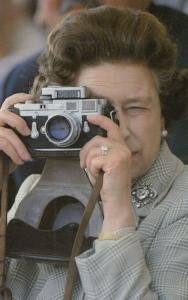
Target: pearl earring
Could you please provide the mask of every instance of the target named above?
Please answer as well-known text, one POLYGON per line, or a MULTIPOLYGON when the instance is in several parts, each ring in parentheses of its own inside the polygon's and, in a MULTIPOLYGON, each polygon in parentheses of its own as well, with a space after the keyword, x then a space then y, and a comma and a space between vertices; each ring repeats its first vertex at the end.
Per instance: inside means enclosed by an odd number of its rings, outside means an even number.
POLYGON ((168 131, 166 129, 162 129, 161 136, 162 138, 166 138, 168 134, 168 131))

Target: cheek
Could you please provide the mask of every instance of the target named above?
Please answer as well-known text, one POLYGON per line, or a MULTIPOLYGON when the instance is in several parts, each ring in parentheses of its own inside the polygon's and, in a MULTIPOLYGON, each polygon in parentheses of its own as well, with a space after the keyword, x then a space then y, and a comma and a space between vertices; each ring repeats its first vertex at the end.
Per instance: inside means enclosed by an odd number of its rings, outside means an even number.
POLYGON ((142 117, 136 118, 131 120, 130 125, 130 126, 132 133, 138 136, 142 139, 147 140, 147 143, 152 143, 151 140, 160 139, 161 134, 162 122, 160 117, 158 116, 148 116, 147 118, 147 116, 143 118, 142 117))
POLYGON ((136 124, 134 124, 133 132, 133 136, 136 140, 139 145, 144 161, 149 163, 151 161, 155 160, 159 150, 161 141, 161 121, 159 118, 156 120, 147 118, 149 119, 144 122, 140 122, 136 124))
POLYGON ((134 124, 133 128, 132 137, 130 144, 131 144, 133 148, 139 149, 138 153, 137 154, 133 156, 132 167, 132 178, 134 178, 142 176, 149 170, 156 159, 158 155, 160 147, 161 139, 161 130, 160 121, 156 122, 152 122, 150 118, 148 118, 148 122, 145 122, 134 124))
POLYGON ((144 137, 141 142, 142 142, 142 146, 143 163, 147 165, 147 168, 149 168, 153 163, 157 157, 160 148, 161 140, 161 130, 160 123, 157 124, 159 125, 152 126, 149 128, 145 128, 145 130, 142 135, 144 137))
POLYGON ((160 149, 160 140, 161 140, 159 136, 152 135, 148 135, 144 138, 142 134, 142 138, 139 139, 139 136, 136 142, 139 148, 139 152, 135 155, 133 156, 132 167, 132 178, 134 178, 142 176, 147 173, 148 170, 150 169, 157 157, 160 149))
POLYGON ((161 139, 161 124, 159 120, 158 121, 157 123, 149 122, 149 120, 148 119, 148 124, 142 128, 142 132, 141 135, 140 133, 141 139, 143 135, 143 139, 148 148, 155 149, 157 146, 157 149, 160 145, 161 139))

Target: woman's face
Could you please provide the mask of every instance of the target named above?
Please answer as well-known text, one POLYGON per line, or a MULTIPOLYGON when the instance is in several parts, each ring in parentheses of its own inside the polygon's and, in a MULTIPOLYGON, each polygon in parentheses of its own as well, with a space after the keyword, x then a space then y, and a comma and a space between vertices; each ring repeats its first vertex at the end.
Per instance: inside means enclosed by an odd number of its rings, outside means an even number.
POLYGON ((157 89, 158 82, 153 72, 143 65, 139 64, 115 63, 105 63, 92 67, 87 67, 81 70, 78 78, 77 85, 87 86, 92 93, 92 96, 107 98, 112 104, 115 107, 120 124, 120 128, 123 134, 125 142, 129 148, 132 154, 132 178, 139 177, 146 173, 153 163, 157 156, 159 151, 161 139, 161 130, 163 126, 163 121, 161 114, 160 102, 157 89))

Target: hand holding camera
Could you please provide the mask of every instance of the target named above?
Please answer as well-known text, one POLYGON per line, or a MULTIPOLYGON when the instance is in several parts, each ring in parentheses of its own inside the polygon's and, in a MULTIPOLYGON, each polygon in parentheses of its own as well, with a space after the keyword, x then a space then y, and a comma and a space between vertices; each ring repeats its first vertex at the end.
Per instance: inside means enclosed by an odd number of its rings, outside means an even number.
POLYGON ((22 164, 26 161, 31 160, 31 157, 26 147, 15 132, 15 129, 21 136, 26 136, 30 135, 30 130, 25 120, 12 112, 8 109, 17 103, 24 102, 32 99, 32 95, 22 94, 16 94, 11 96, 6 99, 2 105, 0 112, 0 150, 2 151, 11 159, 14 164, 18 165, 22 164))
POLYGON ((134 220, 132 212, 130 194, 131 196, 131 162, 132 156, 130 151, 118 126, 108 118, 101 115, 97 115, 88 117, 89 122, 96 125, 100 125, 107 133, 107 137, 97 136, 92 139, 86 144, 83 147, 80 154, 81 168, 87 168, 87 172, 91 182, 94 186, 95 181, 101 170, 104 172, 102 189, 101 190, 101 196, 104 214, 104 219, 102 231, 106 232, 110 232, 126 226, 134 226, 134 220), (106 154, 102 152, 104 145, 108 149, 106 154))

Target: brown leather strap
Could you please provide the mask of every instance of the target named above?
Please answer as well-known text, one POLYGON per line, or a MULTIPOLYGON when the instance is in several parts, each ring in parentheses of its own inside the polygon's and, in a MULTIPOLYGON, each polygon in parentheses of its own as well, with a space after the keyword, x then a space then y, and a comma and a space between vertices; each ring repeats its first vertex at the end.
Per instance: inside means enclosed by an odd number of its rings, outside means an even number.
POLYGON ((2 156, 2 182, 1 201, 0 222, 0 295, 2 295, 4 300, 11 300, 12 298, 11 292, 5 285, 5 258, 6 238, 7 219, 8 191, 8 184, 9 164, 8 157, 4 156, 2 156))
POLYGON ((64 299, 65 300, 71 300, 72 298, 72 294, 74 281, 76 276, 76 267, 75 258, 80 252, 81 247, 83 240, 85 230, 98 198, 102 186, 103 180, 103 173, 101 172, 98 177, 94 186, 87 205, 80 223, 73 247, 69 264, 68 271, 65 288, 64 299))
POLYGON ((5 286, 2 286, 0 289, 0 300, 2 299, 5 300, 12 300, 12 294, 10 290, 10 289, 5 286))

